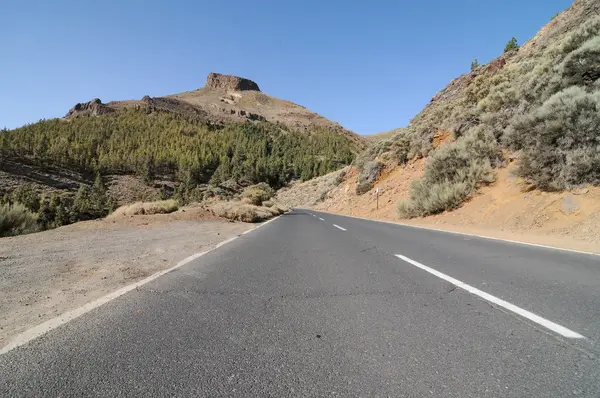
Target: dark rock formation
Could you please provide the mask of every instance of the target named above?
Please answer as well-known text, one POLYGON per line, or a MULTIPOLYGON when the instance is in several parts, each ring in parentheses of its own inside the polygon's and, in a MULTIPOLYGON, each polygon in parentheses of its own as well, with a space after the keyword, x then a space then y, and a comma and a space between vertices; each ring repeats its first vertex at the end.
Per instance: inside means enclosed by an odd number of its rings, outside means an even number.
POLYGON ((100 99, 96 98, 86 103, 79 103, 69 110, 65 117, 66 118, 71 118, 81 116, 95 116, 110 113, 115 111, 111 108, 102 103, 100 99))
POLYGON ((259 86, 254 82, 248 79, 243 78, 235 76, 228 75, 224 75, 217 73, 210 73, 207 78, 205 88, 215 89, 233 91, 260 91, 259 86))

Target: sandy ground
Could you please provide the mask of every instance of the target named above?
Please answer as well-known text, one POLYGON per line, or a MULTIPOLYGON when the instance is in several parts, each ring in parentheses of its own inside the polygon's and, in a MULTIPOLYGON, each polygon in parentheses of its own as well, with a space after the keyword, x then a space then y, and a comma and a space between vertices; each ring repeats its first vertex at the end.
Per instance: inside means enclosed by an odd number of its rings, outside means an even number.
POLYGON ((379 209, 376 208, 375 189, 361 196, 355 195, 356 171, 351 171, 345 181, 330 192, 324 201, 312 207, 321 210, 341 214, 392 221, 453 231, 552 246, 600 253, 600 187, 587 187, 569 192, 549 193, 531 190, 518 178, 513 175, 514 165, 498 170, 497 182, 481 189, 478 194, 458 209, 438 215, 415 220, 402 220, 398 218, 396 210, 396 201, 409 198, 411 180, 422 177, 424 164, 422 159, 404 167, 384 172, 375 186, 380 188, 379 209))
POLYGON ((125 285, 133 283, 159 271, 172 267, 179 261, 195 253, 207 250, 222 241, 252 228, 253 224, 233 223, 218 219, 201 209, 185 209, 169 215, 139 216, 117 219, 85 222, 35 234, 0 239, 0 348, 7 344, 11 337, 29 328, 107 294, 125 285))

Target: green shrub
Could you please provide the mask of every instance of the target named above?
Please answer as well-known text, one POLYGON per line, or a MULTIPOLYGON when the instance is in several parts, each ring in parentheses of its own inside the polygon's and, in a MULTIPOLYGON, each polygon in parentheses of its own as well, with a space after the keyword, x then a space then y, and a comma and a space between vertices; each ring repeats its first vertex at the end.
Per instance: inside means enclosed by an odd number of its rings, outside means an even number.
POLYGON ((37 222, 38 216, 23 205, 18 203, 10 204, 6 203, 0 206, 0 237, 12 236, 17 235, 35 232, 38 230, 38 226, 37 222))
POLYGON ((555 94, 539 108, 528 114, 514 120, 504 140, 513 150, 523 150, 519 161, 518 174, 535 184, 538 188, 548 190, 561 190, 586 183, 600 185, 600 92, 589 93, 579 87, 572 87, 555 94))
POLYGON ((19 203, 26 207, 30 211, 34 213, 38 212, 40 208, 40 197, 33 185, 29 184, 23 184, 14 189, 10 197, 11 201, 19 203))
POLYGON ((248 199, 252 205, 261 206, 263 202, 268 200, 272 198, 275 192, 268 184, 264 183, 260 183, 255 185, 247 187, 242 193, 242 197, 248 199))
POLYGON ((471 64, 471 70, 472 72, 479 68, 480 65, 477 59, 478 58, 474 58, 474 59, 471 64))

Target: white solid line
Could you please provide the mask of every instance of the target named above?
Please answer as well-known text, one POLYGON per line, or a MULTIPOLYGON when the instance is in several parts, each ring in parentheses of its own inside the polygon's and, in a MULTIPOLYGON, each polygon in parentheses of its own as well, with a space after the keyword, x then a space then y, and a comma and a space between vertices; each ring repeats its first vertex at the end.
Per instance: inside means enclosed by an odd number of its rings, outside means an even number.
POLYGON ((343 231, 346 231, 346 229, 335 224, 333 224, 333 226, 343 231))
POLYGON ((375 219, 346 215, 332 213, 321 211, 321 212, 335 216, 351 218, 355 219, 387 224, 424 230, 446 233, 456 235, 473 237, 490 240, 510 243, 541 248, 555 250, 587 255, 600 256, 600 252, 593 252, 578 250, 546 245, 506 239, 482 235, 470 234, 466 233, 428 227, 408 224, 398 222, 375 219))
MULTIPOLYGON (((0 355, 4 354, 35 339, 60 326, 94 309, 160 277, 161 276, 178 268, 202 256, 235 240, 238 236, 233 237, 219 243, 212 249, 202 252, 196 253, 180 261, 174 266, 170 268, 156 273, 138 282, 125 286, 94 301, 87 303, 80 307, 65 313, 27 330, 16 336, 7 345, 0 349, 0 355)), ((272 219, 246 231, 241 234, 246 234, 255 230, 279 218, 279 216, 272 219)))
POLYGON ((276 217, 271 219, 258 225, 257 226, 242 233, 242 235, 245 235, 254 231, 276 220, 282 216, 278 216, 276 217))
POLYGON ((324 219, 319 217, 319 220, 324 221, 324 219))
POLYGON ((573 338, 578 339, 585 338, 584 336, 526 310, 516 306, 508 302, 484 292, 438 271, 402 255, 396 254, 397 257, 442 279, 456 286, 495 304, 530 320, 567 338, 573 338))

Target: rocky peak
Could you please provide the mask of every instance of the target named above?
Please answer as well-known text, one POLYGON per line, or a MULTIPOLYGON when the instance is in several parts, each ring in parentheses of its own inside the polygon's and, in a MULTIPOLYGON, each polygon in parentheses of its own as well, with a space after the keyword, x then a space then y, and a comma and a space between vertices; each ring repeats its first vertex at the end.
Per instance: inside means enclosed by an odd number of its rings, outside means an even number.
POLYGON ((69 110, 65 117, 66 118, 71 118, 79 116, 95 116, 109 113, 114 112, 114 110, 102 103, 100 99, 96 98, 86 103, 79 103, 69 110))
POLYGON ((205 87, 211 89, 217 89, 231 91, 260 91, 259 85, 253 81, 245 78, 229 75, 225 75, 217 73, 210 73, 207 78, 205 87))

